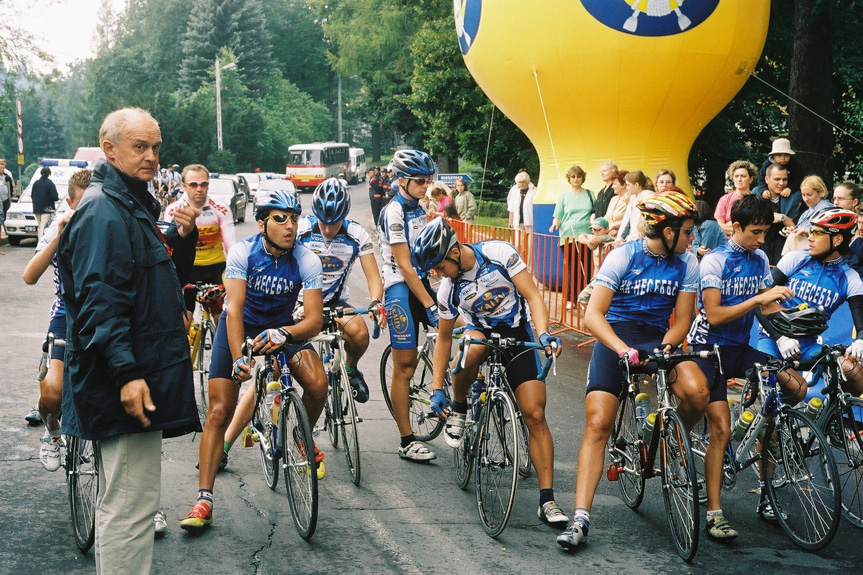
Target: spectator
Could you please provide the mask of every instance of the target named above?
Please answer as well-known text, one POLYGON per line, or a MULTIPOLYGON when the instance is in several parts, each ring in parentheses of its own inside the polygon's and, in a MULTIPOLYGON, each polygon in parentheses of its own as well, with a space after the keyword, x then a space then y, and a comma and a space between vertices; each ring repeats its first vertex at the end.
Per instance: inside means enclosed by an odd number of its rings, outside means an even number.
POLYGON ((174 216, 179 225, 157 229, 158 204, 147 189, 158 163, 158 151, 162 142, 159 126, 148 112, 132 107, 111 112, 104 120, 98 136, 107 160, 96 164, 90 186, 60 238, 57 256, 68 323, 63 388, 62 432, 99 443, 101 454, 98 462, 99 488, 96 503, 96 573, 150 574, 153 554, 154 519, 160 497, 162 439, 201 430, 197 414, 187 336, 183 323, 183 300, 174 261, 191 267, 199 234, 194 224, 199 211, 187 205, 174 216))
POLYGON ((525 170, 521 170, 515 177, 515 185, 510 189, 507 200, 507 206, 509 213, 509 227, 517 231, 515 235, 515 245, 523 255, 529 267, 532 267, 532 255, 533 207, 533 202, 537 191, 530 180, 530 176, 525 170), (526 246, 527 252, 522 251, 526 246))
POLYGON ((475 198, 468 188, 467 184, 464 179, 460 178, 455 181, 455 189, 457 193, 453 198, 454 206, 458 213, 459 219, 471 223, 476 215, 478 206, 475 198))
POLYGON ((857 211, 857 230, 849 246, 849 252, 843 256, 843 260, 863 277, 863 211, 857 211))
POLYGON ((621 232, 618 236, 618 241, 631 241, 643 237, 640 224, 642 220, 640 211, 637 207, 637 202, 641 199, 653 193, 652 188, 652 184, 642 171, 638 170, 632 170, 625 176, 626 186, 629 196, 627 207, 621 225, 621 232))
POLYGON ((845 181, 840 184, 834 189, 833 196, 833 204, 840 208, 856 212, 860 212, 861 208, 861 188, 853 182, 849 181, 845 181))
POLYGON ((606 212, 605 217, 609 224, 609 233, 613 236, 617 237, 629 200, 629 193, 626 187, 626 182, 625 178, 628 173, 626 170, 617 170, 612 175, 611 185, 615 195, 611 199, 606 212))
POLYGON ((758 172, 754 193, 760 194, 767 199, 765 193, 768 187, 766 180, 767 176, 767 168, 771 165, 778 165, 784 167, 788 173, 788 185, 782 195, 783 199, 793 195, 797 196, 796 202, 799 203, 800 188, 803 177, 803 169, 799 162, 794 158, 795 152, 791 149, 790 140, 783 138, 777 138, 772 145, 772 150, 758 172))
POLYGON ((0 158, 0 200, 2 200, 2 212, 7 214, 11 204, 11 198, 15 193, 14 180, 12 174, 6 167, 6 161, 4 158, 0 158), (3 190, 5 187, 5 193, 3 190))
POLYGON ((767 254, 770 265, 776 265, 781 257, 784 240, 785 228, 794 228, 794 219, 782 210, 782 192, 786 189, 788 180, 786 169, 778 164, 773 164, 767 168, 767 178, 769 199, 765 200, 771 202, 774 213, 774 222, 768 230, 761 248, 767 254))
POLYGON ((590 233, 583 233, 578 236, 578 242, 588 246, 589 249, 596 250, 602 244, 613 241, 613 237, 609 234, 609 224, 607 218, 597 218, 590 226, 590 233))
POLYGON ((666 169, 659 169, 655 177, 656 182, 655 189, 656 192, 661 192, 666 191, 673 186, 676 186, 676 176, 673 171, 666 169))
POLYGON ((443 182, 437 181, 431 187, 426 197, 431 199, 428 205, 428 216, 430 221, 436 217, 444 217, 444 208, 448 205, 452 203, 447 186, 443 182))
POLYGON ((566 172, 566 178, 571 187, 569 192, 563 192, 558 196, 549 232, 559 231, 561 246, 566 242, 565 238, 576 238, 581 234, 586 234, 590 229, 591 218, 595 201, 593 192, 582 187, 586 177, 586 173, 580 166, 574 165, 566 172))
MULTIPOLYGON (((727 243, 728 237, 713 217, 713 211, 705 200, 696 200, 695 205, 698 210, 700 223, 696 226, 695 235, 692 244, 692 250, 699 259, 717 247, 727 243)), ((683 191, 673 185, 670 189, 673 191, 683 191)))
POLYGON ((57 190, 52 180, 48 179, 51 173, 50 167, 44 166, 40 170, 41 178, 33 183, 31 194, 33 211, 37 224, 37 231, 38 239, 41 240, 45 227, 49 222, 55 210, 56 203, 59 199, 57 190))
POLYGON ((450 220, 457 220, 461 221, 462 219, 459 214, 454 204, 450 203, 445 205, 444 212, 444 217, 450 220))
POLYGON ((785 230, 787 237, 782 253, 783 256, 790 251, 795 251, 808 248, 809 222, 811 215, 820 209, 834 207, 830 201, 826 200, 827 190, 826 185, 820 177, 812 175, 805 178, 801 184, 801 198, 807 208, 798 218, 796 227, 785 230))
POLYGON ((605 217, 610 203, 615 194, 612 184, 614 177, 614 173, 618 171, 617 165, 608 159, 600 165, 600 178, 604 185, 603 189, 597 194, 592 218, 595 219, 605 217))
POLYGON ((374 225, 376 226, 379 218, 380 212, 383 207, 387 202, 386 192, 383 185, 381 172, 380 168, 376 166, 370 170, 368 178, 369 195, 374 225))
POLYGON ((736 201, 745 196, 751 194, 750 188, 757 174, 755 165, 748 161, 740 160, 732 163, 727 170, 727 174, 733 185, 733 190, 727 193, 720 199, 714 212, 714 218, 729 238, 733 233, 730 215, 731 208, 736 201))

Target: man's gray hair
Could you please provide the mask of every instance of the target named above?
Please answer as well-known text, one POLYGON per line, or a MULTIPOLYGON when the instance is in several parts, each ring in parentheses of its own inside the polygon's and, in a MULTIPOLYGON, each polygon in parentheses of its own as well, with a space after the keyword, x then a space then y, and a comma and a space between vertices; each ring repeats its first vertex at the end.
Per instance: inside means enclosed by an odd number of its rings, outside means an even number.
POLYGON ((158 123, 149 112, 143 109, 134 107, 129 107, 113 111, 108 114, 104 120, 100 129, 99 136, 100 145, 106 140, 118 143, 122 141, 124 132, 127 124, 132 120, 142 116, 154 122, 158 128, 158 123))
POLYGON ((515 182, 518 183, 526 182, 530 182, 530 178, 529 174, 525 171, 520 171, 515 177, 515 182))

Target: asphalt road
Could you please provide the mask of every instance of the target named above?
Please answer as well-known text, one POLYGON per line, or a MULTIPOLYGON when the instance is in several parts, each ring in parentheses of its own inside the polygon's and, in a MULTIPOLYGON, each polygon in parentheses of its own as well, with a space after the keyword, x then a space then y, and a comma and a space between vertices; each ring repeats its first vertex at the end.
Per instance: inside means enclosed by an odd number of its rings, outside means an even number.
MULTIPOLYGON (((766 525, 755 517, 757 496, 747 491, 756 485, 753 472, 743 473, 734 492, 724 494, 724 513, 742 535, 733 543, 721 545, 702 536, 698 554, 690 566, 679 560, 670 541, 658 479, 649 481, 644 503, 637 513, 627 508, 618 496, 617 486, 602 479, 594 507, 589 543, 568 555, 555 544, 556 531, 537 519, 538 488, 535 475, 521 481, 509 526, 497 540, 486 536, 479 522, 472 485, 464 492, 456 486, 451 452, 441 437, 430 443, 439 456, 431 465, 401 461, 396 454, 398 435, 379 390, 379 363, 387 335, 373 343, 360 365, 371 387, 371 401, 360 406, 362 483, 358 488, 350 482, 342 453, 333 449, 323 433, 317 443, 327 454, 327 475, 321 483, 318 528, 311 542, 302 541, 293 527, 283 481, 271 492, 262 479, 257 449, 233 448, 228 469, 217 477, 214 524, 202 536, 190 536, 177 525, 196 497, 198 437, 192 435, 163 442, 162 507, 170 520, 167 534, 155 544, 154 574, 194 573, 270 574, 281 573, 554 573, 558 572, 635 573, 804 573, 859 573, 863 555, 859 544, 861 532, 843 521, 831 546, 819 553, 806 553, 796 548, 778 527, 766 525)), ((55 573, 93 573, 93 554, 81 555, 74 546, 64 474, 44 472, 37 458, 42 429, 28 428, 22 418, 37 399, 36 370, 52 297, 50 272, 35 286, 25 286, 20 276, 32 252, 33 245, 5 246, 0 269, 0 410, 0 574, 55 573)), ((548 420, 556 445, 556 495, 567 513, 572 513, 577 455, 584 422, 584 381, 591 347, 576 348, 581 338, 564 335, 564 350, 555 376, 549 378, 548 420)), ((364 225, 371 223, 365 184, 354 186, 352 216, 364 225)), ((355 303, 362 305, 368 296, 359 269, 350 281, 355 303)), ((239 226, 238 238, 256 232, 250 209, 246 223, 239 226)), ((301 197, 307 211, 309 194, 301 197)))

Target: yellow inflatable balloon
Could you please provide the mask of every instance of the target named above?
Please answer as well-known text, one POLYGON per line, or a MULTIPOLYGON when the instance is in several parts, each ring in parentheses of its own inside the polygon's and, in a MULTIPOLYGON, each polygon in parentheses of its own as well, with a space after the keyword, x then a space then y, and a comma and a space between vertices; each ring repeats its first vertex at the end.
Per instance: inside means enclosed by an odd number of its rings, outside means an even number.
POLYGON ((604 160, 614 160, 621 169, 641 169, 651 178, 660 167, 675 171, 679 186, 690 192, 687 161, 692 143, 704 126, 730 101, 749 77, 745 70, 754 69, 766 39, 770 0, 454 0, 456 27, 464 59, 472 75, 496 106, 525 132, 535 146, 541 163, 535 211, 535 229, 540 232, 549 227, 553 205, 559 193, 569 188, 564 176, 570 165, 578 164, 588 172, 586 188, 600 190, 599 167, 604 160))

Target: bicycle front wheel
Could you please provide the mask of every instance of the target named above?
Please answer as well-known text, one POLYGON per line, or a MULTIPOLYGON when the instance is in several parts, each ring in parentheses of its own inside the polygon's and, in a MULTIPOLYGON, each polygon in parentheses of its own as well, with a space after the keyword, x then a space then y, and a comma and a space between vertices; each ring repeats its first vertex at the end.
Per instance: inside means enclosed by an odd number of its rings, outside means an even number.
POLYGON ((768 425, 762 450, 762 464, 768 496, 780 525, 796 545, 808 551, 820 550, 830 543, 837 530, 840 519, 841 499, 840 483, 833 451, 828 445, 824 435, 805 414, 785 405, 778 417, 768 425))
POLYGON ((282 465, 288 498, 295 527, 302 538, 309 540, 315 532, 318 508, 318 484, 313 437, 308 417, 298 392, 291 387, 283 396, 283 401, 279 423, 279 434, 282 446, 282 465))
POLYGON ((198 407, 199 419, 203 428, 206 422, 208 406, 208 392, 209 370, 213 347, 213 342, 215 334, 215 325, 208 320, 203 322, 198 337, 200 339, 195 368, 198 373, 198 384, 199 398, 198 407))
POLYGON ((487 400, 486 411, 478 431, 478 439, 479 443, 475 460, 475 485, 479 514, 485 530, 490 537, 497 537, 505 529, 512 510, 518 479, 519 452, 520 448, 516 423, 516 414, 514 405, 509 395, 499 389, 487 400))
POLYGON ((696 553, 699 539, 698 487, 696 470, 688 434, 678 414, 671 409, 663 413, 663 424, 661 448, 662 482, 666 513, 676 551, 684 561, 691 562, 696 553))
POLYGON ((339 429, 340 422, 338 414, 340 410, 341 398, 340 399, 341 390, 338 379, 335 373, 327 371, 328 387, 328 395, 325 403, 324 416, 324 425, 330 442, 334 449, 339 447, 339 429))
POLYGON ((475 451, 474 450, 474 423, 472 413, 473 409, 470 405, 466 417, 464 435, 463 439, 459 447, 453 450, 455 471, 457 484, 462 490, 466 489, 470 479, 474 462, 475 451))
POLYGON ((609 452, 612 458, 612 464, 618 466, 618 486, 623 500, 627 506, 634 510, 638 508, 643 500, 645 479, 643 474, 642 451, 642 445, 639 438, 633 398, 629 394, 620 402, 613 432, 609 440, 609 452))
MULTIPOLYGON (((432 414, 429 406, 432 393, 432 363, 425 354, 420 353, 418 364, 413 376, 409 382, 409 411, 411 428, 417 440, 425 442, 430 441, 437 437, 443 429, 445 422, 444 420, 432 414)), ((392 349, 389 345, 384 351, 381 361, 381 382, 384 398, 390 412, 394 418, 394 413, 390 395, 393 370, 392 349)), ((450 393, 445 388, 444 393, 450 393)))
POLYGON ((526 478, 530 475, 532 466, 530 457, 529 442, 529 430, 519 409, 517 412, 517 417, 519 424, 519 437, 520 441, 519 462, 519 474, 522 478, 526 478))
POLYGON ((337 406, 338 410, 335 414, 337 425, 341 432, 342 441, 345 451, 346 461, 353 483, 359 487, 361 476, 360 454, 357 423, 358 419, 356 405, 350 387, 349 378, 345 367, 342 363, 337 380, 334 384, 334 390, 337 386, 339 390, 338 396, 339 402, 337 406))
POLYGON ((72 521, 77 547, 83 553, 87 553, 94 543, 95 529, 95 509, 98 490, 98 445, 92 441, 85 440, 72 436, 66 436, 67 444, 66 465, 72 521))
POLYGON ((256 395, 256 405, 253 414, 252 426, 257 431, 260 459, 263 473, 267 486, 274 490, 278 484, 279 458, 276 441, 277 427, 273 420, 272 410, 273 406, 267 402, 266 388, 267 384, 265 370, 258 370, 254 391, 256 395))
POLYGON ((690 443, 693 455, 694 465, 699 491, 699 503, 703 505, 707 504, 706 477, 704 463, 709 442, 709 423, 706 415, 696 424, 694 429, 690 433, 690 443))
POLYGON ((845 408, 834 410, 826 425, 825 435, 832 448, 839 475, 843 515, 854 527, 863 528, 863 398, 847 397, 845 408))

